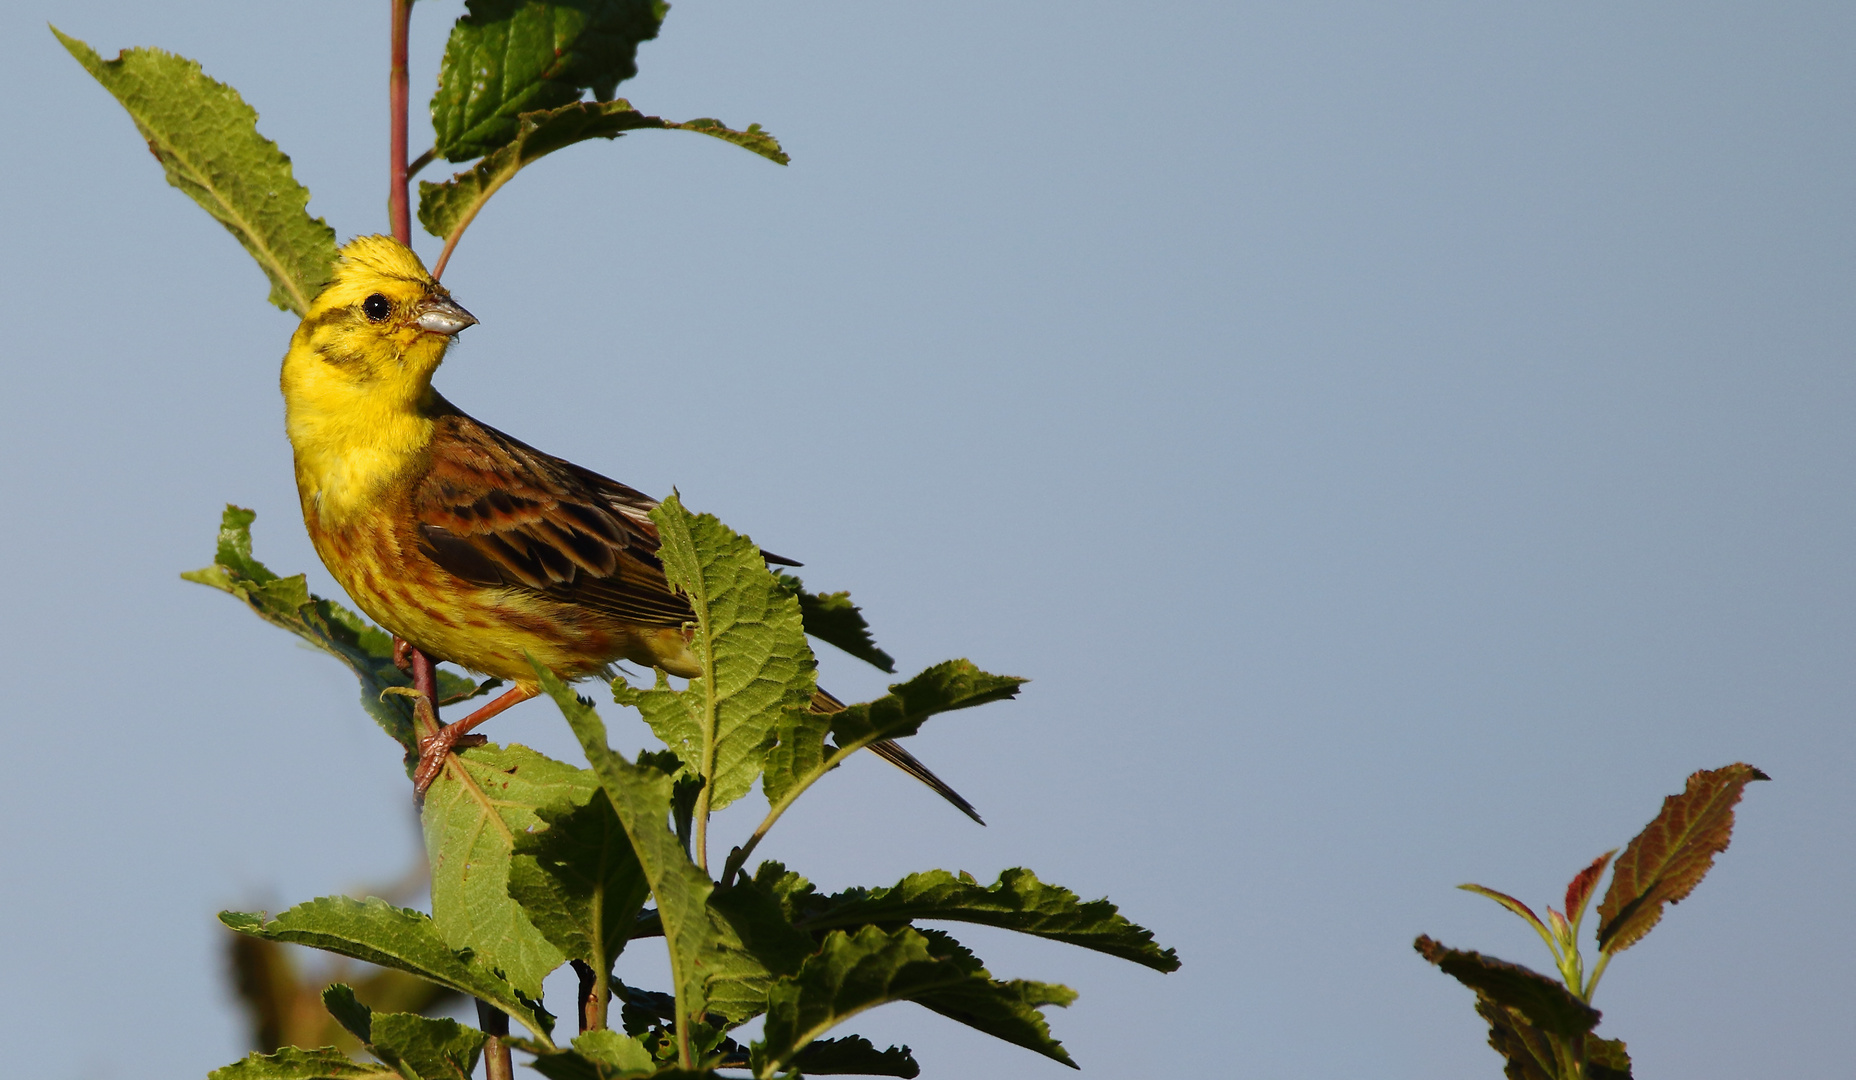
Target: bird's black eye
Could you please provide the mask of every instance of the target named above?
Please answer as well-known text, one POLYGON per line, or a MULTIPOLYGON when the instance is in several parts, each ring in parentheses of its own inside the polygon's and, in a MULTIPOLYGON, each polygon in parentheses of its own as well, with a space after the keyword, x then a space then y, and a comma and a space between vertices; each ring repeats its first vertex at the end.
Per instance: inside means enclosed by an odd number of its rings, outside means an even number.
POLYGON ((390 301, 383 294, 375 293, 366 297, 362 304, 363 312, 370 321, 377 322, 383 321, 391 314, 392 308, 390 301))

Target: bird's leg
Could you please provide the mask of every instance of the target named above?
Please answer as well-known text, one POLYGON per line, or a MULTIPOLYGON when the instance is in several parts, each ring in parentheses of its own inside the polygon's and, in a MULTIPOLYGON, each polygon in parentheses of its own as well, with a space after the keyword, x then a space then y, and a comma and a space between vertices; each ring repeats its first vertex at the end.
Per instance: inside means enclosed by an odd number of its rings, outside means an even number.
MULTIPOLYGON (((420 763, 414 775, 415 792, 421 797, 436 779, 450 753, 467 738, 473 728, 513 706, 536 696, 540 687, 517 685, 481 707, 462 720, 440 727, 435 734, 420 740, 420 763)), ((415 650, 414 657, 422 656, 415 650)))
MULTIPOLYGON (((395 665, 410 676, 414 684, 413 688, 399 688, 395 691, 414 698, 416 737, 421 747, 445 729, 438 712, 440 704, 437 698, 436 669, 429 657, 409 642, 395 635, 394 640, 393 660, 395 665)), ((484 740, 479 737, 453 738, 450 745, 480 745, 484 740)), ((422 797, 425 787, 419 787, 416 792, 422 797)))
POLYGON ((444 729, 439 717, 436 690, 436 674, 431 660, 423 651, 396 637, 394 652, 397 665, 403 654, 408 664, 403 668, 411 676, 418 698, 414 713, 420 722, 421 742, 444 729))

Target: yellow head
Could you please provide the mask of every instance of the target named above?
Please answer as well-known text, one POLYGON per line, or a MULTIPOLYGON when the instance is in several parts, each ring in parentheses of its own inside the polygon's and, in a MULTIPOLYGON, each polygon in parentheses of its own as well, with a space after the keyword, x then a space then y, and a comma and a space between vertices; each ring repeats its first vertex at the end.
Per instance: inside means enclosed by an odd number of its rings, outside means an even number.
POLYGON ((430 382, 455 334, 478 321, 456 303, 408 248, 385 236, 363 236, 342 247, 332 280, 316 298, 295 333, 284 361, 281 380, 289 435, 296 452, 299 483, 306 497, 335 506, 361 498, 395 473, 430 440, 432 410, 438 401, 430 382))
POLYGON ((341 249, 333 278, 316 298, 294 336, 283 374, 286 399, 298 392, 364 390, 371 397, 410 402, 424 396, 453 335, 476 322, 425 269, 414 252, 389 237, 375 235, 356 238, 341 249))

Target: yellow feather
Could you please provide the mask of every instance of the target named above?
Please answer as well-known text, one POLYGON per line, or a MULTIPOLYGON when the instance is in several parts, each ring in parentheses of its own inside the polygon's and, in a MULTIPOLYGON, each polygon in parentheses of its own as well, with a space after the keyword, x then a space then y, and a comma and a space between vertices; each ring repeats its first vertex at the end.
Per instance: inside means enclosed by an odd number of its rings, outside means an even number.
POLYGON ((449 294, 429 276, 413 252, 386 237, 366 236, 345 245, 332 282, 317 297, 295 334, 285 357, 280 380, 306 514, 313 511, 332 527, 368 510, 378 492, 417 460, 432 438, 433 375, 451 342, 448 337, 421 331, 409 315, 418 304, 449 294), (394 315, 378 325, 355 314, 364 299, 377 293, 391 302, 394 315))

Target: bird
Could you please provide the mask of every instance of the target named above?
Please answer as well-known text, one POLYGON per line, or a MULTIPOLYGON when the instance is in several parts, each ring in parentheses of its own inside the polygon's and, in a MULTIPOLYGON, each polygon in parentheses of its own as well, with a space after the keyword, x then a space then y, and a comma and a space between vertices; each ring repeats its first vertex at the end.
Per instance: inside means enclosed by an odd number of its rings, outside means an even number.
MULTIPOLYGON (((438 393, 432 379, 457 335, 479 321, 454 300, 410 248, 390 237, 366 234, 341 247, 330 279, 310 304, 283 360, 280 382, 305 528, 321 561, 367 615, 426 656, 504 680, 511 688, 470 715, 422 738, 414 789, 422 797, 462 738, 487 719, 541 692, 530 657, 563 680, 610 675, 615 662, 631 662, 687 678, 701 674, 688 627, 695 617, 685 598, 669 585, 657 556, 660 538, 649 514, 659 501, 615 480, 539 450, 473 418, 438 393)), ((880 741, 870 749, 920 780, 981 825, 972 805, 899 745, 880 741)), ((810 704, 814 712, 839 712, 844 704, 821 689, 810 704)), ((770 563, 799 565, 769 554, 770 563)))

